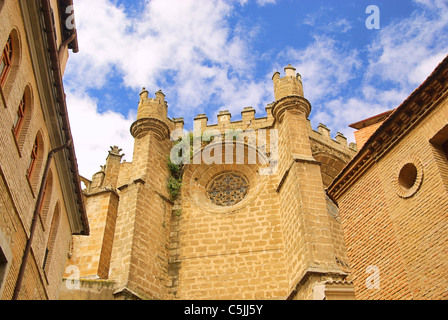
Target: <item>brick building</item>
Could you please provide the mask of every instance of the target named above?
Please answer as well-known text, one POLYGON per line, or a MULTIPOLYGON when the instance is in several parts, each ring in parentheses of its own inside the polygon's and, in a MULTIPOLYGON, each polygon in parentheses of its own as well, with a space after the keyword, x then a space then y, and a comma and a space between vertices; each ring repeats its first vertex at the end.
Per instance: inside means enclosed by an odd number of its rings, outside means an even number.
POLYGON ((207 115, 197 115, 192 133, 183 135, 184 119, 169 119, 166 97, 160 90, 151 98, 146 88, 141 91, 136 121, 129 130, 135 140, 133 163, 123 162, 120 148, 111 147, 104 166, 90 179, 79 177, 67 113, 62 77, 70 50, 77 52, 76 28, 70 27, 72 0, 0 0, 0 41, 2 52, 0 71, 0 299, 317 299, 447 299, 448 125, 448 58, 443 61, 429 78, 398 108, 351 125, 356 131, 357 147, 339 133, 332 139, 328 128, 321 123, 315 132, 310 125, 311 104, 305 97, 301 77, 292 66, 286 67, 284 76, 277 72, 272 76, 275 101, 266 107, 266 117, 257 118, 253 107, 242 109, 241 120, 234 121, 229 111, 219 112, 216 123, 210 124, 207 115), (184 164, 173 163, 173 156, 183 159, 184 164))
POLYGON ((391 112, 362 121, 353 126, 359 130, 356 135, 363 147, 330 186, 327 191, 339 204, 340 212, 357 299, 448 299, 448 85, 448 56, 418 89, 413 92, 400 106, 391 112))
POLYGON ((273 83, 276 101, 266 107, 267 117, 256 118, 254 108, 244 108, 240 121, 232 121, 229 111, 219 112, 217 124, 209 124, 207 115, 198 115, 194 120, 194 131, 191 136, 203 138, 199 142, 189 141, 183 154, 192 161, 183 165, 180 171, 170 170, 167 164, 177 136, 183 132, 184 120, 167 118, 168 105, 163 93, 159 90, 152 99, 146 89, 141 92, 136 121, 130 129, 135 140, 133 163, 123 162, 119 147, 111 147, 104 167, 89 180, 83 179, 86 187, 84 193, 91 229, 90 237, 74 237, 65 281, 72 284, 78 275, 81 279, 76 290, 64 290, 61 299, 348 299, 353 298, 353 289, 337 206, 326 196, 325 189, 356 153, 355 145, 349 146, 345 137, 339 133, 334 141, 323 124, 314 132, 308 119, 312 105, 304 98, 301 76, 289 65, 283 78, 279 72, 274 74, 273 83), (220 137, 230 130, 237 134, 227 139, 220 137))
POLYGON ((73 4, 69 1, 44 0, 32 1, 0 0, 0 44, 1 54, 0 77, 0 244, 0 299, 43 299, 58 299, 60 287, 71 236, 75 234, 88 234, 89 228, 84 206, 75 154, 67 114, 62 78, 70 50, 77 52, 76 30, 67 28, 65 22, 68 17, 66 8, 73 4))

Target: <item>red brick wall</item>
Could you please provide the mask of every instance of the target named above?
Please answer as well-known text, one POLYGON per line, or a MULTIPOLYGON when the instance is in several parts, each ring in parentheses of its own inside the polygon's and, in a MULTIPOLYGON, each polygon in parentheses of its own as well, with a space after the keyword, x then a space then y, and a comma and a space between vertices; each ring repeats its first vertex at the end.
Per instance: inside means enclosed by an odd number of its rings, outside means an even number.
POLYGON ((411 298, 404 269, 404 264, 401 257, 400 248, 390 216, 390 209, 387 202, 387 197, 382 189, 381 182, 378 176, 378 166, 371 168, 368 174, 347 193, 339 203, 341 210, 341 217, 355 289, 357 299, 396 299, 411 298), (373 290, 365 284, 373 274, 367 269, 372 266, 379 269, 380 290, 373 290))
POLYGON ((448 181, 446 173, 448 169, 448 161, 443 156, 442 146, 433 145, 430 141, 447 125, 448 113, 448 105, 446 100, 409 132, 391 149, 360 176, 338 199, 357 298, 364 299, 448 299, 448 293, 448 208, 448 181), (399 185, 399 173, 406 163, 415 163, 421 182, 413 192, 403 192, 399 185), (370 275, 367 271, 369 266, 375 266, 379 268, 380 289, 369 289, 365 282, 370 275))
POLYGON ((354 133, 357 145, 359 150, 361 149, 373 133, 381 126, 382 122, 375 124, 364 128, 359 130, 354 133))

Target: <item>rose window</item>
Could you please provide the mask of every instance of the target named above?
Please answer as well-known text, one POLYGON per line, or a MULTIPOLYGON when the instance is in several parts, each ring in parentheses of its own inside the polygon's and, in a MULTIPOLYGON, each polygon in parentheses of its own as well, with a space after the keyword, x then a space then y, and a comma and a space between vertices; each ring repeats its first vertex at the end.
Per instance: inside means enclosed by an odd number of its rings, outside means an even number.
POLYGON ((216 205, 226 207, 232 206, 237 204, 243 200, 246 196, 249 190, 249 185, 247 179, 241 175, 234 173, 226 173, 216 177, 209 185, 207 189, 207 194, 210 200, 216 205))

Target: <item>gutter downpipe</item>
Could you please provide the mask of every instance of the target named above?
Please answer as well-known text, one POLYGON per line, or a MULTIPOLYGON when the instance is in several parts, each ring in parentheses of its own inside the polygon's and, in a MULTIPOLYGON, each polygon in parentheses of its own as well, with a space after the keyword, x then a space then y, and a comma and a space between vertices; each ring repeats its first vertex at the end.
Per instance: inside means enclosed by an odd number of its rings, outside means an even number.
POLYGON ((20 268, 19 274, 17 279, 15 288, 12 300, 18 300, 18 296, 19 296, 29 256, 31 249, 32 243, 37 225, 38 220, 41 213, 40 210, 41 204, 43 200, 44 191, 47 180, 50 167, 54 154, 68 148, 72 145, 72 141, 70 140, 65 144, 57 148, 53 149, 48 155, 47 160, 42 179, 40 189, 36 203, 31 226, 29 238, 26 245, 20 268))
POLYGON ((58 54, 59 61, 63 60, 62 59, 62 56, 63 52, 68 45, 76 38, 76 33, 74 33, 62 43, 59 49, 58 54))

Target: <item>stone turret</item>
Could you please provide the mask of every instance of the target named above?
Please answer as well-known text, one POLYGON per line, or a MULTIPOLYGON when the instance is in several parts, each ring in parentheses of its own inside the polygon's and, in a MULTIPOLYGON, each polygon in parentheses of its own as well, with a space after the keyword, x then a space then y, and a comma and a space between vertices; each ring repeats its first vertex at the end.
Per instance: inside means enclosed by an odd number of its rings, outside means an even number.
POLYGON ((141 136, 149 132, 153 132, 157 136, 158 140, 164 140, 169 137, 170 129, 170 122, 167 116, 168 109, 168 105, 165 100, 165 96, 161 90, 155 93, 155 98, 150 98, 147 90, 144 87, 140 95, 140 101, 138 106, 137 121, 132 125, 131 130, 132 135, 137 139, 141 136))
POLYGON ((117 229, 115 237, 125 241, 115 242, 111 257, 110 278, 115 281, 120 289, 116 293, 116 299, 124 299, 129 295, 143 297, 150 299, 164 299, 166 292, 166 287, 163 279, 167 279, 168 261, 168 251, 166 244, 169 238, 169 219, 167 215, 172 205, 167 187, 167 182, 169 175, 168 167, 166 162, 172 146, 169 135, 176 129, 183 129, 184 122, 182 118, 172 120, 167 117, 168 105, 162 91, 157 91, 152 99, 144 87, 140 95, 136 122, 131 125, 131 133, 135 139, 134 146, 133 163, 126 166, 126 182, 119 178, 120 202, 118 210, 117 229))
MULTIPOLYGON (((285 249, 289 282, 297 284, 297 298, 307 298, 308 292, 302 291, 301 287, 317 288, 323 276, 330 275, 328 279, 338 281, 344 280, 347 275, 346 270, 342 270, 334 258, 339 256, 338 247, 334 245, 334 236, 331 231, 335 225, 332 219, 328 214, 328 204, 321 174, 321 163, 314 158, 308 118, 311 112, 311 104, 304 96, 301 76, 295 73, 296 69, 289 65, 285 68, 285 77, 281 78, 280 73, 276 72, 273 77, 275 96, 276 100, 273 105, 273 115, 276 121, 275 126, 279 135, 279 164, 278 177, 279 183, 277 191, 280 197, 283 235, 298 234, 302 236, 289 238, 285 249)), ((338 140, 343 140, 342 136, 338 136, 338 140)))
POLYGON ((277 101, 287 96, 296 95, 303 97, 304 95, 302 80, 300 73, 295 73, 296 69, 289 64, 285 69, 286 76, 282 78, 281 77, 279 72, 276 72, 273 77, 274 87, 274 92, 276 101, 277 101))
POLYGON ((137 119, 150 118, 157 118, 163 121, 167 120, 167 115, 168 105, 166 101, 165 102, 165 97, 164 93, 160 90, 155 93, 155 98, 149 98, 149 92, 144 87, 140 95, 140 100, 138 108, 137 119))
POLYGON ((288 110, 301 113, 307 119, 311 112, 311 105, 307 99, 305 99, 304 94, 302 80, 300 74, 295 75, 296 69, 289 65, 285 69, 286 77, 281 78, 279 72, 276 72, 273 77, 275 98, 276 100, 273 106, 273 114, 277 121, 282 122, 284 113, 288 110))

